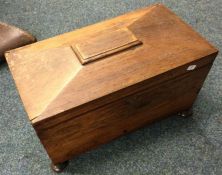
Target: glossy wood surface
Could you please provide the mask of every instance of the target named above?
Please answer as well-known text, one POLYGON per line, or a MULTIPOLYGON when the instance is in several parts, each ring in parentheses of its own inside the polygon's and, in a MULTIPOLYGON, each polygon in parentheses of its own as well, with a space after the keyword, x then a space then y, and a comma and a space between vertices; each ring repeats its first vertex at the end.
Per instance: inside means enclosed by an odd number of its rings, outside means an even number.
POLYGON ((104 31, 99 35, 92 36, 88 39, 79 43, 73 44, 72 47, 75 53, 78 57, 81 63, 84 64, 94 61, 98 59, 104 58, 106 57, 125 50, 137 45, 142 44, 142 42, 138 40, 132 32, 126 28, 121 28, 121 29, 110 31, 104 31))
POLYGON ((7 59, 21 97, 29 117, 32 122, 43 120, 71 109, 83 108, 86 104, 108 95, 136 84, 160 75, 166 72, 217 52, 217 50, 173 13, 162 5, 158 4, 150 7, 138 10, 113 19, 77 30, 69 33, 45 40, 29 46, 14 50, 7 54, 7 59), (71 47, 74 45, 89 40, 95 35, 99 36, 113 31, 122 29, 124 28, 130 30, 137 39, 144 44, 110 56, 103 59, 97 60, 85 65, 82 65, 71 47))
POLYGON ((12 74, 30 120, 51 159, 55 164, 63 162, 74 156, 97 147, 146 124, 186 109, 192 106, 218 52, 215 48, 172 12, 161 4, 157 4, 143 9, 137 10, 121 16, 68 33, 33 44, 25 47, 10 51, 6 56, 12 74))
MULTIPOLYGON (((42 125, 36 125, 35 128, 40 139, 47 151, 50 157, 54 163, 59 163, 67 160, 77 155, 97 147, 102 144, 106 143, 122 135, 132 131, 149 123, 178 112, 191 108, 194 101, 211 66, 211 64, 197 70, 182 75, 173 79, 152 87, 118 100, 110 104, 105 105, 97 109, 90 111, 79 116, 62 122, 53 126, 47 125, 46 121, 44 126, 42 125)), ((72 113, 67 113, 63 117, 72 116, 72 113)))

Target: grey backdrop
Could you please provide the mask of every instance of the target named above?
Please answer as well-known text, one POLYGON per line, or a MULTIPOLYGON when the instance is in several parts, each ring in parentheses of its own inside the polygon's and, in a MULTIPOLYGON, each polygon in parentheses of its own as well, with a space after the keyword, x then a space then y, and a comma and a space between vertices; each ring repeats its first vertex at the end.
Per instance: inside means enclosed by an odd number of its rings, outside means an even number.
MULTIPOLYGON (((190 174, 222 175, 222 60, 220 54, 217 58, 194 106, 194 116, 188 119, 179 118, 175 116, 166 120, 154 124, 123 137, 94 151, 89 152, 71 160, 70 166, 63 174, 119 174, 123 175, 134 174, 190 174)), ((155 2, 147 0, 90 0, 86 1, 68 0, 0 0, 0 20, 6 22, 10 23, 27 30, 32 33, 40 40, 44 39, 88 25, 109 18, 119 15, 131 10, 146 6, 155 2)), ((0 175, 7 175, 16 174, 23 175, 34 174, 38 175, 53 174, 49 167, 50 162, 45 152, 28 120, 23 108, 8 68, 6 64, 0 64, 0 175)), ((167 0, 162 2, 174 11, 216 46, 221 50, 222 48, 222 4, 221 0, 201 0, 185 1, 167 0)))

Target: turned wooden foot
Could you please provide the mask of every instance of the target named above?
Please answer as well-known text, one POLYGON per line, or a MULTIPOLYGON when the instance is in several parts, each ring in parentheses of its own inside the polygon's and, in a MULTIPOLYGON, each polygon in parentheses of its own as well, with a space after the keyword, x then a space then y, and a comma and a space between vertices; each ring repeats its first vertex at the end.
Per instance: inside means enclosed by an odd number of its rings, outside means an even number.
POLYGON ((53 164, 52 162, 51 167, 54 172, 60 173, 61 172, 68 166, 69 162, 70 161, 65 161, 65 162, 57 164, 53 164))
POLYGON ((189 117, 193 115, 193 113, 192 109, 187 109, 189 110, 185 110, 177 113, 178 116, 183 117, 189 117))

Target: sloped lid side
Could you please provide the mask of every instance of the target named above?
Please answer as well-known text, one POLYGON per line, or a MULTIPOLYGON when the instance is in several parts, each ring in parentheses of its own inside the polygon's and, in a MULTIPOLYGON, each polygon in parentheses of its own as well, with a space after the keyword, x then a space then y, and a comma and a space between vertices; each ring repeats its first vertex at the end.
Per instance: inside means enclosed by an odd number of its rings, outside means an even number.
POLYGON ((13 55, 17 53, 16 57, 21 57, 21 62, 27 70, 26 72, 19 70, 18 66, 15 67, 11 65, 19 65, 10 61, 20 62, 15 59, 9 59, 9 63, 10 67, 14 67, 12 71, 21 96, 31 120, 37 119, 39 121, 90 102, 122 89, 159 75, 170 70, 216 52, 216 49, 194 31, 173 13, 163 6, 158 4, 145 9, 140 10, 94 25, 63 35, 57 37, 32 46, 23 50, 13 52, 13 55), (130 48, 125 51, 109 55, 104 59, 100 59, 84 65, 81 64, 78 57, 72 47, 75 44, 97 36, 107 30, 117 30, 126 28, 132 32, 138 40, 142 42, 142 45, 130 48), (30 89, 30 78, 23 82, 18 81, 25 77, 29 72, 30 66, 34 69, 31 76, 35 76, 35 81, 30 89), (47 76, 43 83, 40 78, 36 78, 39 72, 42 72, 41 77, 47 76), (47 45, 47 50, 42 46, 47 45), (59 49, 55 53, 53 49, 59 49), (46 60, 54 60, 46 63, 46 60), (48 88, 43 87, 46 83, 48 88), (30 57, 30 61, 25 61, 30 57), (39 53, 42 57, 38 57, 39 53), (45 51, 49 53, 44 54, 45 51), (44 103, 41 102, 43 98, 44 103))
POLYGON ((81 65, 77 59, 69 59, 76 56, 75 55, 70 47, 59 47, 36 53, 31 53, 27 55, 19 55, 15 52, 7 53, 7 61, 16 83, 21 98, 24 104, 26 110, 30 119, 31 120, 36 118, 42 114, 42 113, 48 106, 58 94, 79 71, 81 69, 81 65))

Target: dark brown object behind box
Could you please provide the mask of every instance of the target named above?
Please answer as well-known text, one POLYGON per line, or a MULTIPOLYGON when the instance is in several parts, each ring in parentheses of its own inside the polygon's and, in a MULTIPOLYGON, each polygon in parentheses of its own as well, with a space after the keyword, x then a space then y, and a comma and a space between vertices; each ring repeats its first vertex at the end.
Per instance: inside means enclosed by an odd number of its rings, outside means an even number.
POLYGON ((36 41, 35 37, 34 37, 30 34, 25 31, 22 30, 14 26, 10 25, 9 25, 5 23, 0 22, 0 59, 4 60, 4 53, 9 50, 29 44, 30 44, 36 41))
POLYGON ((178 112, 191 108, 218 52, 215 48, 172 12, 162 5, 158 4, 129 13, 104 22, 93 25, 39 42, 30 46, 10 51, 6 56, 8 63, 29 118, 48 154, 54 164, 64 162, 72 157, 110 141, 126 133, 143 126, 148 123, 178 112))

